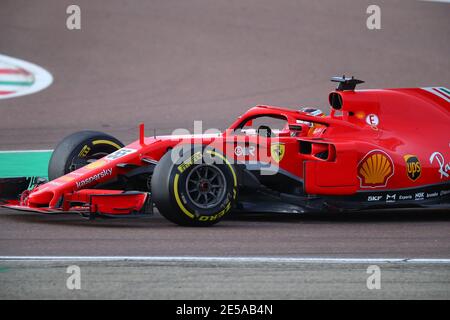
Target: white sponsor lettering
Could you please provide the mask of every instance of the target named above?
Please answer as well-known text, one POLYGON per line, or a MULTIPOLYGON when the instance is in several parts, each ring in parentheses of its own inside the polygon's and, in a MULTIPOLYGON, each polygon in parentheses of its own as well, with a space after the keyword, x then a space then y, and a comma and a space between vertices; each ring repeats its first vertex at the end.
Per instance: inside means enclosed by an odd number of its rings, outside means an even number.
POLYGON ((395 194, 391 195, 387 194, 386 198, 386 202, 394 202, 396 201, 396 197, 397 195, 395 194))
POLYGON ((128 155, 137 151, 137 150, 129 148, 122 148, 112 153, 105 157, 105 159, 110 160, 115 160, 127 155, 128 155))
POLYGON ((368 201, 377 201, 381 200, 383 196, 368 196, 368 201))
POLYGON ((378 126, 379 122, 379 119, 377 115, 373 114, 368 114, 370 115, 367 115, 366 119, 366 123, 372 126, 378 126))
POLYGON ((94 175, 79 182, 76 182, 76 186, 78 189, 89 184, 105 177, 108 176, 112 175, 112 168, 108 168, 110 169, 104 169, 100 172, 99 173, 94 175))
POLYGON ((445 159, 443 155, 439 152, 434 152, 430 157, 430 162, 432 165, 435 159, 438 164, 439 164, 439 169, 440 177, 441 179, 450 177, 449 176, 450 166, 450 162, 448 163, 445 162, 445 159))
POLYGON ((235 155, 238 156, 246 156, 248 155, 255 156, 255 150, 256 150, 255 146, 241 147, 243 146, 236 146, 235 151, 235 155))
POLYGON ((425 196, 425 193, 423 192, 418 192, 420 193, 416 193, 415 196, 415 200, 423 200, 425 196))

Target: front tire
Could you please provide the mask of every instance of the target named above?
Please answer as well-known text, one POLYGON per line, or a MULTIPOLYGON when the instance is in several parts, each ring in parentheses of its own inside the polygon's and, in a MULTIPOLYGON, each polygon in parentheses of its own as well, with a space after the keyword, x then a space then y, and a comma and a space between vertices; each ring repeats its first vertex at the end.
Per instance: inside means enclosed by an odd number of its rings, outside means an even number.
POLYGON ((50 180, 52 180, 78 169, 94 161, 123 147, 123 143, 114 137, 102 132, 86 130, 74 133, 64 138, 55 148, 50 159, 48 169, 48 176, 50 180))
POLYGON ((198 146, 191 148, 176 148, 166 153, 160 160, 155 168, 152 178, 151 187, 153 200, 161 214, 170 221, 183 226, 210 226, 220 221, 232 208, 237 198, 237 178, 234 168, 222 154, 215 150, 209 150, 198 146), (171 160, 174 153, 180 157, 176 164, 171 160))

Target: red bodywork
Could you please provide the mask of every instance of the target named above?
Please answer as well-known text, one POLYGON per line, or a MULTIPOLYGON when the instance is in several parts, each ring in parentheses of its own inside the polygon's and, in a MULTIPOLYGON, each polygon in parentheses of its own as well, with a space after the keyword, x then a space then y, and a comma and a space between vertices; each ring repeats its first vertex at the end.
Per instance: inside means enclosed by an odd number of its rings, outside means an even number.
POLYGON ((313 116, 297 110, 267 106, 258 106, 251 109, 238 118, 225 132, 215 135, 193 136, 172 136, 144 137, 142 126, 140 138, 122 149, 97 161, 59 178, 39 186, 23 196, 20 204, 11 207, 18 209, 46 212, 79 210, 83 208, 91 212, 102 212, 113 215, 122 215, 140 211, 148 196, 144 193, 123 193, 119 191, 91 189, 96 185, 126 173, 129 169, 121 164, 140 166, 150 162, 156 162, 170 149, 180 143, 200 143, 213 146, 231 160, 245 162, 251 160, 248 154, 236 151, 236 146, 240 145, 245 147, 251 144, 251 136, 233 134, 234 130, 255 117, 266 115, 285 118, 288 125, 274 137, 256 145, 259 156, 267 159, 255 159, 262 162, 273 159, 271 145, 283 146, 284 152, 275 163, 282 170, 302 182, 305 195, 332 196, 350 196, 360 193, 405 190, 433 185, 442 186, 442 192, 447 192, 450 181, 450 94, 446 88, 416 88, 412 89, 399 89, 334 91, 334 99, 339 99, 343 107, 339 110, 332 109, 331 114, 323 117, 313 116))

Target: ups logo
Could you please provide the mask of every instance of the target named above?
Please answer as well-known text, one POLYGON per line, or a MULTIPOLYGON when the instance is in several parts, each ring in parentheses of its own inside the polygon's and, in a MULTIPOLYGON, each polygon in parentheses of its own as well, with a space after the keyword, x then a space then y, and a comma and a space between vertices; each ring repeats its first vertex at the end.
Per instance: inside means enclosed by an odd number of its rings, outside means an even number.
POLYGON ((421 166, 420 162, 417 157, 418 156, 412 155, 405 155, 404 158, 406 165, 407 176, 413 181, 415 181, 420 177, 421 173, 421 166))

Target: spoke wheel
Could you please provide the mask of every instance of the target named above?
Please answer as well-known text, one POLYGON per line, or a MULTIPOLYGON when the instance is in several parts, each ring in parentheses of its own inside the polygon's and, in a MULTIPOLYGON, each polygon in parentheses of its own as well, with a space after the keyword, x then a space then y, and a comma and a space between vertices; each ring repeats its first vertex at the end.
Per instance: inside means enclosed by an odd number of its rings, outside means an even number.
POLYGON ((221 170, 216 167, 204 164, 196 166, 193 170, 192 169, 186 179, 186 188, 188 197, 192 203, 201 208, 206 209, 214 207, 223 200, 227 189, 226 180, 221 170))

